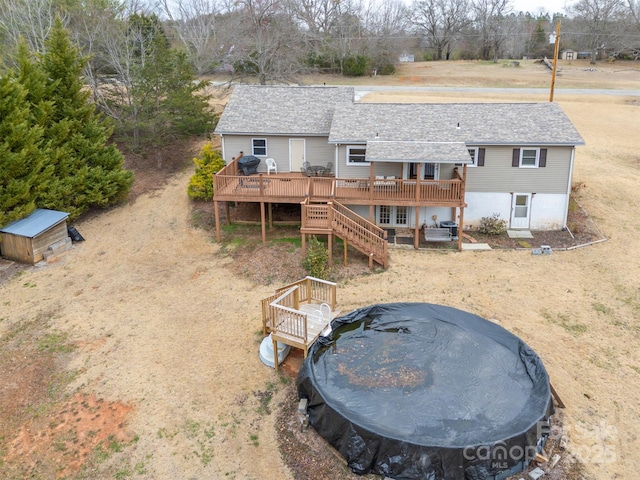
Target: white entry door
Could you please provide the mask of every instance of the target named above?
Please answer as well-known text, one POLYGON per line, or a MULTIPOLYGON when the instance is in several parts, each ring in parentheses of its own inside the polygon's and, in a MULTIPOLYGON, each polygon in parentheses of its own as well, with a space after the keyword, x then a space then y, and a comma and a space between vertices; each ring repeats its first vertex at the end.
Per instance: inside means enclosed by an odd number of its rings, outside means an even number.
POLYGON ((306 159, 305 144, 305 139, 289 139, 290 164, 291 168, 290 171, 295 172, 299 172, 304 163, 306 159))
POLYGON ((517 193, 513 195, 511 221, 511 228, 516 229, 525 229, 529 228, 531 194, 521 194, 517 193))

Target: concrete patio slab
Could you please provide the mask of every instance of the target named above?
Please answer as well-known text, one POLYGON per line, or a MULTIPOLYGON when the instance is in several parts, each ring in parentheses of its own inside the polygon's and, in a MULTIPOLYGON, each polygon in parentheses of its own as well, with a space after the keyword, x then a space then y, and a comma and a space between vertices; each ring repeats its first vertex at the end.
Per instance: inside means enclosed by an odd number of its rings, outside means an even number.
POLYGON ((508 233, 509 238, 534 238, 531 232, 527 230, 507 230, 507 235, 508 233))
POLYGON ((491 250, 491 248, 489 244, 483 243, 463 243, 462 246, 462 250, 464 251, 485 250, 491 250))

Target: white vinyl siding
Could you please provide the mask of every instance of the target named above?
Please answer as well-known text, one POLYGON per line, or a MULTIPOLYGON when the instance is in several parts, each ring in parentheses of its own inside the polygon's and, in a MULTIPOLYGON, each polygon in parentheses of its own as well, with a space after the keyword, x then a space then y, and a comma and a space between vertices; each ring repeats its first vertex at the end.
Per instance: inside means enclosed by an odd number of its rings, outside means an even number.
MULTIPOLYGON (((464 226, 471 229, 479 227, 482 217, 488 217, 496 213, 503 219, 510 221, 513 197, 509 192, 499 193, 483 193, 467 192, 465 199, 468 205, 464 213, 464 226)), ((566 210, 567 194, 544 194, 539 193, 530 196, 529 228, 533 230, 560 230, 564 225, 566 210)))

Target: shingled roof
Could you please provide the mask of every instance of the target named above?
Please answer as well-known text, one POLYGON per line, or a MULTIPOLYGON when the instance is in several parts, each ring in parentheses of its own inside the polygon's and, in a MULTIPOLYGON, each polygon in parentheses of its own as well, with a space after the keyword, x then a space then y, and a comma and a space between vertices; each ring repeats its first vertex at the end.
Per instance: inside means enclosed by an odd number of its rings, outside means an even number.
POLYGON ((352 105, 355 90, 351 87, 317 87, 236 85, 215 130, 216 134, 242 134, 328 136, 335 106, 339 104, 352 105))
POLYGON ((436 104, 395 104, 355 103, 337 107, 334 113, 329 139, 329 143, 364 143, 369 140, 404 141, 418 140, 426 142, 463 142, 468 145, 583 145, 584 141, 571 122, 556 103, 458 103, 436 104))
POLYGON ((472 163, 467 147, 464 142, 432 142, 410 141, 374 141, 367 141, 366 156, 367 161, 374 162, 379 161, 390 162, 422 162, 426 159, 430 159, 431 162, 446 163, 472 163))

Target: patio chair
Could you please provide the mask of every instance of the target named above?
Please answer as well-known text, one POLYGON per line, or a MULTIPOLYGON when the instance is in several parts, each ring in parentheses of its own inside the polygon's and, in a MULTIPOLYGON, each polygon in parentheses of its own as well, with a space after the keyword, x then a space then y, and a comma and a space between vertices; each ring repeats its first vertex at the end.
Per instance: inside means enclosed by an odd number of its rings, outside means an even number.
POLYGON ((267 158, 265 161, 267 168, 267 173, 269 174, 273 171, 276 175, 277 173, 277 165, 274 159, 272 158, 267 158))
POLYGON ((332 172, 333 170, 333 162, 329 161, 331 162, 328 162, 325 168, 326 173, 328 174, 332 172))
POLYGON ((313 176, 313 173, 311 169, 311 166, 309 162, 305 161, 302 166, 301 169, 301 173, 306 176, 313 176))

